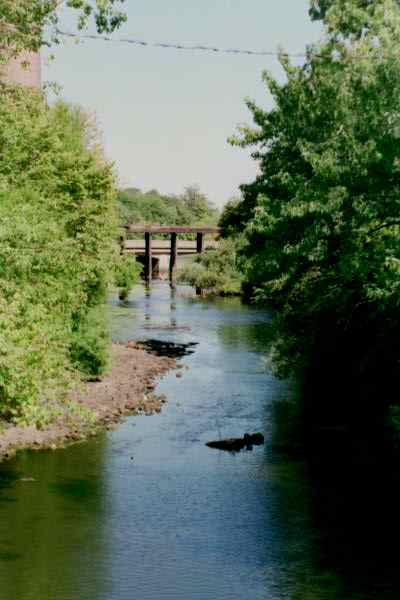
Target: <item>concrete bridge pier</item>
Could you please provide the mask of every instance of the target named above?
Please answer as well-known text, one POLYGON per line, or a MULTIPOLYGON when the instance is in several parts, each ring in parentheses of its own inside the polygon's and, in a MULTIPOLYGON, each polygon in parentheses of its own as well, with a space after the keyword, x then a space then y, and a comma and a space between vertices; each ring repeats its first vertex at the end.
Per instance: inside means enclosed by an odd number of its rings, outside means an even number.
MULTIPOLYGON (((196 243, 197 249, 197 254, 201 254, 203 251, 204 236, 203 232, 198 232, 197 235, 196 243)), ((200 296, 201 294, 202 296, 202 289, 198 287, 196 287, 196 295, 200 296)))
POLYGON ((203 252, 204 242, 204 236, 203 232, 198 232, 197 235, 197 242, 196 240, 197 248, 197 253, 200 254, 203 252))
POLYGON ((145 234, 145 281, 147 286, 150 286, 152 279, 152 239, 151 232, 146 231, 145 234))
POLYGON ((170 287, 175 290, 176 287, 176 278, 177 256, 177 233, 172 231, 171 236, 171 243, 170 256, 169 271, 170 287))
MULTIPOLYGON (((144 278, 147 286, 150 286, 154 272, 156 262, 158 263, 160 255, 169 255, 169 275, 170 285, 172 289, 176 289, 176 275, 178 254, 182 255, 199 254, 204 251, 204 234, 218 235, 220 229, 205 226, 203 227, 188 227, 180 226, 172 227, 149 225, 127 225, 123 227, 126 233, 144 233, 145 240, 144 245, 140 241, 128 240, 122 236, 120 241, 121 245, 121 252, 131 251, 140 256, 139 260, 144 263, 144 278), (196 234, 196 242, 183 240, 178 245, 178 235, 181 233, 196 234), (163 240, 152 240, 152 234, 170 234, 170 243, 163 240)), ((215 247, 218 242, 210 241, 211 247, 215 247)), ((201 289, 196 291, 201 294, 201 289)))

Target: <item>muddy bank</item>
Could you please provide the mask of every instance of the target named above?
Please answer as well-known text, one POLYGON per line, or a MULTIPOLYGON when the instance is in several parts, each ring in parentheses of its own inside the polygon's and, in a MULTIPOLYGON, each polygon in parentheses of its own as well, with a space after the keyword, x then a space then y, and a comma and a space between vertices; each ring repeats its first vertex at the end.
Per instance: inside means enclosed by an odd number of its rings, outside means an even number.
POLYGON ((153 394, 157 379, 168 371, 178 367, 175 359, 157 356, 140 348, 133 341, 125 345, 113 344, 111 354, 111 369, 98 381, 83 383, 78 391, 72 394, 73 406, 60 405, 60 415, 51 425, 39 430, 35 427, 22 427, 0 422, 0 460, 11 458, 18 449, 55 449, 86 438, 97 433, 103 429, 110 429, 126 415, 145 414, 150 415, 161 410, 167 398, 153 394))

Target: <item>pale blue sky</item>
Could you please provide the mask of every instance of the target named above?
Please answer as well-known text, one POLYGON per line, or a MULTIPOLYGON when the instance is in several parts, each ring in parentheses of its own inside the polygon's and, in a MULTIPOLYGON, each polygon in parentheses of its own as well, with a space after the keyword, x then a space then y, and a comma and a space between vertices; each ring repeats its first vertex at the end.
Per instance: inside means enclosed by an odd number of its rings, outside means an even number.
MULTIPOLYGON (((147 189, 156 188, 165 193, 180 193, 186 185, 197 183, 215 204, 220 206, 238 192, 238 184, 253 179, 257 168, 247 151, 231 147, 226 139, 234 133, 237 123, 251 121, 243 101, 244 97, 250 96, 263 106, 270 106, 270 100, 261 81, 261 73, 265 68, 281 78, 281 70, 276 58, 210 54, 135 47, 118 43, 87 41, 79 45, 69 41, 56 51, 56 61, 45 67, 45 79, 61 83, 63 97, 96 113, 103 132, 107 157, 114 161, 122 184, 147 189)), ((319 36, 319 27, 308 19, 308 0, 178 0, 126 0, 128 23, 115 36, 129 36, 154 41, 212 44, 216 46, 275 50, 280 46, 291 52, 300 51, 319 36)), ((62 28, 72 30, 74 25, 69 16, 63 16, 62 28)))

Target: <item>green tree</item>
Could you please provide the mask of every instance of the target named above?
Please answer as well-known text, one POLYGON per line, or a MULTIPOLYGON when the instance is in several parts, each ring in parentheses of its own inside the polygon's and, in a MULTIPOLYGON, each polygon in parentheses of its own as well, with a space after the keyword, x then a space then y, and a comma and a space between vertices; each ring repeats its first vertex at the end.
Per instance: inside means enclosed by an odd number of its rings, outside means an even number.
POLYGON ((152 224, 186 226, 198 224, 215 224, 218 217, 218 212, 208 201, 205 195, 200 192, 198 187, 194 186, 185 189, 185 193, 179 196, 160 194, 156 189, 146 192, 133 188, 119 191, 118 204, 121 221, 125 223, 147 223, 152 224))
MULTIPOLYGON (((88 23, 90 19, 94 20, 99 33, 105 32, 109 33, 116 29, 126 20, 126 15, 117 8, 125 0, 0 0, 0 29, 2 41, 0 53, 0 58, 8 59, 10 52, 17 54, 23 50, 38 50, 49 41, 46 38, 46 27, 50 25, 54 27, 58 22, 58 11, 61 6, 66 6, 77 12, 78 29, 83 29, 88 23)), ((53 41, 58 41, 56 33, 53 41)))
POLYGON ((0 92, 0 260, 0 415, 29 422, 40 422, 66 393, 80 373, 89 376, 99 374, 106 366, 109 343, 104 310, 108 283, 113 280, 119 257, 117 217, 115 209, 115 180, 112 166, 105 161, 95 142, 96 137, 91 120, 79 109, 60 102, 50 107, 41 95, 17 86, 1 86, 0 92))
MULTIPOLYGON (((278 306, 276 319, 275 360, 280 372, 285 374, 322 360, 329 347, 330 357, 343 351, 353 373, 377 373, 377 364, 386 375, 398 371, 400 325, 398 314, 400 279, 399 213, 400 209, 400 63, 398 51, 400 44, 400 14, 395 0, 358 1, 350 0, 333 0, 324 16, 324 39, 309 49, 304 66, 296 67, 282 53, 281 62, 287 81, 282 85, 265 72, 264 80, 274 100, 273 110, 264 110, 248 100, 256 127, 243 127, 234 143, 254 147, 253 155, 259 164, 260 174, 253 183, 243 187, 242 214, 247 210, 246 245, 242 259, 246 280, 252 284, 256 299, 278 306)), ((318 2, 313 7, 327 8, 327 3, 318 2)))
MULTIPOLYGON (((343 0, 339 2, 336 0, 311 0, 310 15, 314 20, 326 19, 329 10, 336 11, 342 14, 341 22, 344 24, 347 31, 355 22, 355 18, 358 22, 360 18, 367 27, 369 21, 365 19, 365 9, 373 9, 376 0, 355 0, 350 4, 343 0), (350 14, 353 16, 349 19, 350 14), (348 12, 351 8, 351 13, 348 12)), ((395 1, 399 4, 398 0, 395 1)))
POLYGON ((232 199, 225 204, 220 216, 218 224, 221 230, 221 237, 229 237, 243 232, 254 213, 254 209, 256 205, 258 196, 256 182, 249 186, 241 185, 242 192, 242 196, 237 198, 232 199))
POLYGON ((214 217, 215 218, 217 211, 212 207, 207 198, 200 190, 199 186, 195 185, 192 185, 185 188, 184 192, 181 197, 184 204, 192 216, 193 220, 198 223, 207 222, 214 217))
POLYGON ((223 296, 240 295, 241 287, 242 277, 237 264, 237 258, 238 240, 226 239, 219 242, 218 248, 214 249, 208 249, 196 258, 193 262, 188 264, 179 270, 178 277, 181 282, 189 284, 193 287, 201 289, 204 293, 223 296))

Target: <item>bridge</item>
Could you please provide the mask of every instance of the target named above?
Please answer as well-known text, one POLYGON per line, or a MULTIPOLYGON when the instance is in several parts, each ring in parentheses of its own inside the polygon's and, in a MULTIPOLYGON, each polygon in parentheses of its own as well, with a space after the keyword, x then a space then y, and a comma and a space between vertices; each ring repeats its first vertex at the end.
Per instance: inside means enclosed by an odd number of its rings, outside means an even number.
POLYGON ((150 285, 153 276, 154 264, 154 257, 162 255, 169 255, 169 276, 171 287, 176 288, 176 275, 177 259, 178 255, 186 255, 201 254, 205 249, 216 248, 218 243, 215 239, 211 240, 205 240, 205 235, 218 236, 220 229, 215 227, 201 226, 194 227, 146 225, 131 224, 123 226, 124 234, 121 238, 121 253, 133 253, 144 257, 144 275, 147 285, 150 285), (178 240, 178 234, 192 234, 196 235, 196 241, 184 240, 178 240), (163 234, 170 235, 170 240, 165 240, 153 239, 153 235, 163 234), (144 234, 144 239, 128 239, 127 235, 137 235, 144 234))

